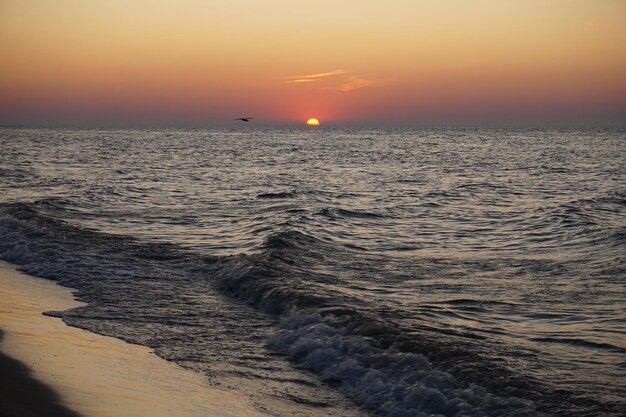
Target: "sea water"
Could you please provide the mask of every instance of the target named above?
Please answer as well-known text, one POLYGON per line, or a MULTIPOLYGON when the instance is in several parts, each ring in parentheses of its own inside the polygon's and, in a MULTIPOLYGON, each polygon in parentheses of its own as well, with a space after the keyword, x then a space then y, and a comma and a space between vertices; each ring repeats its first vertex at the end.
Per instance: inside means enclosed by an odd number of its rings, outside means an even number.
POLYGON ((152 347, 160 356, 206 375, 212 383, 247 391, 262 408, 281 415, 275 401, 287 404, 294 415, 469 416, 620 416, 626 412, 626 131, 617 129, 399 129, 285 128, 140 130, 4 129, 0 129, 0 258, 15 263, 29 274, 49 278, 74 289, 87 306, 56 313, 68 324, 152 347))

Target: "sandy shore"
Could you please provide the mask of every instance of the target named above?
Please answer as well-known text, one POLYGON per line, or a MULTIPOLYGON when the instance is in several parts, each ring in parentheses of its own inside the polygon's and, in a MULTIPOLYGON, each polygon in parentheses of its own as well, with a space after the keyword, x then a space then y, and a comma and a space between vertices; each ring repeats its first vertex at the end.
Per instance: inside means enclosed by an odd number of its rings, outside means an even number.
POLYGON ((0 328, 3 332, 0 342, 0 392, 0 417, 41 416, 73 417, 79 415, 91 417, 148 416, 152 417, 191 416, 258 416, 265 415, 253 406, 249 398, 241 393, 208 386, 202 375, 183 369, 154 355, 151 350, 145 347, 129 344, 117 339, 98 335, 65 325, 60 319, 42 315, 42 311, 63 310, 82 305, 72 297, 71 291, 47 280, 32 277, 17 271, 13 265, 0 261, 0 328))

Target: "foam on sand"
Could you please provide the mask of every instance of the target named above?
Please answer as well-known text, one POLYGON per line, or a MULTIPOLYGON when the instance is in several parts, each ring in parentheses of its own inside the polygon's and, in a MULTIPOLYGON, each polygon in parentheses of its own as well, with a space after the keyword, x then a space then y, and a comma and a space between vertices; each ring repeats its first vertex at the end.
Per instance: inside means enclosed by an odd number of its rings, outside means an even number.
POLYGON ((184 369, 153 354, 151 349, 65 325, 60 319, 42 315, 44 311, 69 309, 83 305, 72 297, 71 290, 61 287, 50 281, 25 275, 6 262, 0 262, 0 326, 5 332, 1 345, 2 352, 32 368, 34 377, 54 388, 69 407, 86 416, 92 417, 119 416, 151 417, 182 416, 260 416, 265 415, 254 407, 249 397, 239 392, 208 386, 202 375, 184 369))

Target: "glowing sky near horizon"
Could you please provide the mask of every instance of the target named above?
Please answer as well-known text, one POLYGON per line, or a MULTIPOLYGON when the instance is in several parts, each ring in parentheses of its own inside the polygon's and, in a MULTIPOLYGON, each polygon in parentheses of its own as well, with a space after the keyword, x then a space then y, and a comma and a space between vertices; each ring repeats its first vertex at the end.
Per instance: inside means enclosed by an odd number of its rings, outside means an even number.
POLYGON ((0 48, 3 58, 0 68, 0 124, 141 125, 195 125, 230 124, 235 117, 255 116, 255 123, 303 123, 314 116, 326 124, 418 125, 423 124, 622 124, 626 117, 626 0, 483 0, 295 1, 107 0, 0 0, 0 48))

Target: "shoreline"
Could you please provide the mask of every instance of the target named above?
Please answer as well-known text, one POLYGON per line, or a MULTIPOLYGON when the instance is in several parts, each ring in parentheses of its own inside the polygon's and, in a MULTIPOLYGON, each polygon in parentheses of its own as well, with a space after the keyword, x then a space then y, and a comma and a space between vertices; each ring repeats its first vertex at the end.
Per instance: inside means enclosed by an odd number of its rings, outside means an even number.
POLYGON ((68 326, 59 318, 42 315, 46 311, 61 311, 84 305, 73 298, 71 289, 61 287, 52 281, 27 275, 18 271, 14 265, 0 260, 0 383, 4 397, 0 396, 0 417, 34 416, 75 417, 115 417, 129 414, 135 417, 204 416, 237 417, 266 415, 256 408, 249 397, 237 391, 208 386, 204 376, 157 357, 149 348, 68 326))

